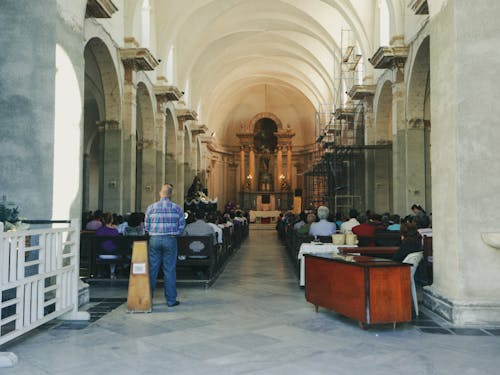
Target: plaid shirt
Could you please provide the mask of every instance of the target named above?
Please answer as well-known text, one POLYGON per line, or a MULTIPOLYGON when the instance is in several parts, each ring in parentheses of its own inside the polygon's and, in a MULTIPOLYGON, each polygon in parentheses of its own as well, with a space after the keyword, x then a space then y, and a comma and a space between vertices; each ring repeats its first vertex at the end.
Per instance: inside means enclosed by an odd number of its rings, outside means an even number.
POLYGON ((182 208, 165 197, 159 201, 152 204, 147 208, 145 216, 145 228, 149 233, 151 235, 166 235, 177 236, 182 234, 186 225, 184 215, 182 208))

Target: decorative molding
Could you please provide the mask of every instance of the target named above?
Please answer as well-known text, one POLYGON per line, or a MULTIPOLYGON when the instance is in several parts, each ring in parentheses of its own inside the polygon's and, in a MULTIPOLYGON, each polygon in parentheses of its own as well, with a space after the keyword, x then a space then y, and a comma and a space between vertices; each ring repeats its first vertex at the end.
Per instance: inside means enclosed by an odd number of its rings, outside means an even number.
POLYGON ((348 108, 339 108, 335 109, 334 114, 335 118, 339 120, 344 119, 350 119, 354 118, 355 113, 354 108, 350 107, 346 107, 348 108))
POLYGON ((413 11, 416 15, 427 15, 429 14, 429 10, 427 0, 410 0, 409 6, 413 11))
POLYGON ((353 100, 361 100, 367 97, 369 97, 374 96, 376 88, 376 85, 353 85, 349 91, 348 94, 353 100))
MULTIPOLYGON (((193 137, 203 134, 205 134, 208 132, 208 128, 206 125, 202 124, 192 124, 189 128, 193 137)), ((212 136, 211 138, 213 138, 212 136)))
POLYGON ((119 121, 113 120, 102 120, 104 121, 100 121, 96 122, 97 125, 100 131, 101 130, 107 131, 110 130, 121 130, 121 125, 119 121))
POLYGON ((159 100, 168 101, 177 101, 183 96, 183 92, 181 92, 177 86, 157 85, 155 85, 153 89, 156 96, 159 100))
POLYGON ((111 0, 87 0, 87 4, 85 17, 88 18, 92 17, 95 18, 111 18, 112 16, 118 9, 111 0))
POLYGON ((408 56, 409 48, 406 46, 388 46, 390 47, 381 46, 369 60, 375 69, 391 69, 396 66, 400 67, 404 64, 408 56))
POLYGON ((152 71, 157 67, 159 63, 156 59, 147 48, 121 48, 120 53, 121 59, 125 67, 132 69, 136 71, 152 71))
POLYGON ((425 307, 457 326, 469 326, 478 325, 483 326, 488 325, 495 326, 500 323, 500 303, 495 300, 483 300, 479 301, 469 300, 455 300, 444 296, 432 286, 426 286, 423 290, 423 303, 425 307))
POLYGON ((485 243, 489 246, 496 249, 500 249, 500 232, 481 232, 481 237, 484 243, 485 243))
POLYGON ((277 140, 279 145, 283 146, 288 145, 286 146, 291 146, 292 138, 297 134, 290 130, 290 128, 289 127, 286 131, 282 131, 274 132, 274 135, 278 138, 277 140))
POLYGON ((175 112, 177 112, 177 118, 183 121, 187 121, 192 120, 192 121, 197 120, 197 115, 196 111, 189 109, 179 109, 175 112))
POLYGON ((140 47, 140 43, 133 37, 126 37, 125 36, 124 41, 126 48, 138 48, 140 47))

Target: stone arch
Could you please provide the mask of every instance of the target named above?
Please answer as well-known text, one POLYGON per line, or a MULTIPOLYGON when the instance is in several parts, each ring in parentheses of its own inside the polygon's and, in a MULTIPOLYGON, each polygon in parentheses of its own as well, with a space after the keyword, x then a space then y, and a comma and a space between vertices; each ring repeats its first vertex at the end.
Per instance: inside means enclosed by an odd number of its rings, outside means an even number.
POLYGON ((407 85, 407 98, 406 102, 407 112, 407 117, 410 122, 422 120, 425 121, 430 121, 430 40, 430 36, 426 36, 422 41, 415 49, 416 53, 413 54, 413 58, 410 63, 408 73, 409 79, 407 85))
POLYGON ((412 51, 410 63, 407 74, 409 78, 407 82, 406 109, 407 145, 413 145, 414 149, 407 162, 407 164, 411 163, 410 169, 415 172, 412 174, 419 177, 407 183, 413 187, 413 194, 407 198, 413 202, 423 205, 429 213, 432 206, 431 163, 431 110, 430 105, 431 101, 430 84, 430 35, 422 35, 421 43, 416 42, 412 51))
POLYGON ((392 91, 392 80, 387 79, 378 85, 375 100, 375 132, 374 136, 375 144, 385 144, 392 143, 393 128, 392 119, 392 102, 393 98, 392 91))
MULTIPOLYGON (((105 201, 104 181, 106 161, 104 156, 106 147, 105 133, 107 129, 111 132, 119 132, 119 130, 110 130, 110 126, 115 129, 121 118, 120 80, 110 51, 104 41, 94 36, 87 43, 84 48, 84 60, 85 64, 84 81, 84 139, 82 207, 84 211, 89 210, 102 209, 105 201)), ((108 142, 108 147, 113 136, 110 132, 108 142)))
POLYGON ((278 131, 283 130, 283 126, 280 119, 272 113, 268 112, 261 112, 253 117, 248 123, 247 127, 251 132, 256 122, 263 118, 269 118, 275 122, 277 126, 278 130, 278 131))
POLYGON ((136 106, 136 204, 135 211, 144 211, 148 205, 154 202, 156 190, 156 158, 155 135, 155 116, 152 96, 150 91, 144 82, 137 83, 136 106))

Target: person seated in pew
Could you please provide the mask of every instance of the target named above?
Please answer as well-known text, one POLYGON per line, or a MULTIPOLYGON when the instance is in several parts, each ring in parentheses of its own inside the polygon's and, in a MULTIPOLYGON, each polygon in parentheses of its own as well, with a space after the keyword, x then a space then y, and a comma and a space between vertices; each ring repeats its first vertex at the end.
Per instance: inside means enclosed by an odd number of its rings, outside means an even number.
POLYGON ((360 224, 358 220, 357 221, 358 211, 354 208, 349 211, 349 220, 341 224, 340 232, 343 233, 351 232, 353 227, 360 224))
POLYGON ((143 214, 136 212, 135 212, 130 215, 128 222, 128 226, 124 229, 123 235, 128 236, 144 236, 145 232, 143 224, 143 214))
POLYGON ((199 210, 195 212, 196 221, 186 225, 183 235, 186 236, 211 236, 215 238, 215 231, 210 225, 205 222, 205 215, 203 211, 199 210))
POLYGON ((399 215, 393 215, 390 217, 389 224, 386 229, 386 230, 391 231, 400 231, 401 226, 400 223, 401 219, 399 215))
POLYGON ((319 221, 311 224, 309 230, 309 235, 314 236, 329 236, 336 233, 336 224, 327 220, 329 213, 329 209, 325 206, 320 206, 317 211, 317 215, 319 219, 319 221))
POLYGON ((422 244, 421 237, 417 229, 417 225, 413 222, 406 222, 401 225, 401 230, 400 230, 402 242, 398 250, 394 255, 392 259, 395 261, 401 262, 405 259, 407 255, 412 253, 422 251, 422 244))
POLYGON ((310 225, 316 221, 316 215, 313 213, 309 213, 306 218, 306 224, 305 224, 298 229, 297 232, 300 235, 306 235, 309 233, 310 225))
POLYGON ((368 223, 368 219, 365 213, 361 213, 357 219, 360 224, 352 227, 352 232, 358 236, 359 246, 376 246, 375 239, 374 240, 375 232, 378 226, 368 223))
POLYGON ((103 215, 101 210, 96 210, 92 216, 91 220, 86 224, 86 230, 95 231, 99 228, 103 226, 102 219, 102 215, 103 215))
POLYGON ((296 231, 304 225, 306 224, 306 214, 303 210, 299 215, 299 221, 295 222, 293 228, 296 231))
POLYGON ((207 224, 211 226, 213 228, 216 235, 216 239, 214 240, 214 244, 218 244, 216 243, 222 244, 223 242, 223 232, 221 228, 218 224, 219 224, 217 215, 213 214, 210 214, 207 218, 207 224))
MULTIPOLYGON (((214 229, 208 224, 204 221, 205 215, 204 211, 198 210, 195 214, 196 221, 186 225, 184 231, 183 236, 211 236, 216 244, 217 239, 216 238, 214 229)), ((206 276, 202 267, 192 267, 193 276, 199 279, 205 279, 206 276)))
MULTIPOLYGON (((111 212, 106 212, 102 218, 103 226, 99 227, 96 231, 96 236, 119 236, 120 234, 116 228, 113 222, 113 216, 111 212)), ((120 257, 118 255, 112 254, 117 248, 117 246, 112 240, 108 240, 101 243, 101 249, 105 252, 111 254, 103 254, 99 255, 99 258, 104 260, 107 259, 117 259, 120 257)), ((110 266, 110 279, 116 279, 116 264, 112 263, 110 266)))

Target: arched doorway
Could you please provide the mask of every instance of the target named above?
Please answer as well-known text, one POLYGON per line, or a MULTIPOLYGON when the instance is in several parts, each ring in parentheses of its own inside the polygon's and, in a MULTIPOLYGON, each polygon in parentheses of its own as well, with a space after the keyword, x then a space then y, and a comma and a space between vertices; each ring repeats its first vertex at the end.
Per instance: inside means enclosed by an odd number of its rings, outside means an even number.
POLYGON ((121 140, 121 132, 119 123, 120 115, 120 88, 116 69, 108 49, 104 42, 97 38, 93 38, 86 45, 84 51, 85 67, 84 90, 84 142, 82 211, 102 209, 118 211, 120 204, 120 196, 119 192, 120 174, 119 155, 121 140))
POLYGON ((368 207, 373 208, 375 212, 393 212, 393 183, 392 179, 393 157, 392 147, 393 133, 393 128, 392 105, 393 100, 392 89, 392 81, 386 80, 379 91, 375 121, 375 149, 368 151, 372 154, 371 165, 371 169, 373 174, 372 179, 373 182, 371 192, 373 205, 368 207))
POLYGON ((429 47, 430 37, 426 37, 419 46, 412 64, 411 68, 407 94, 407 171, 407 185, 413 188, 409 190, 408 197, 408 205, 415 203, 420 204, 430 213, 432 205, 431 190, 431 164, 430 155, 431 145, 430 140, 431 128, 430 105, 430 62, 429 47))

